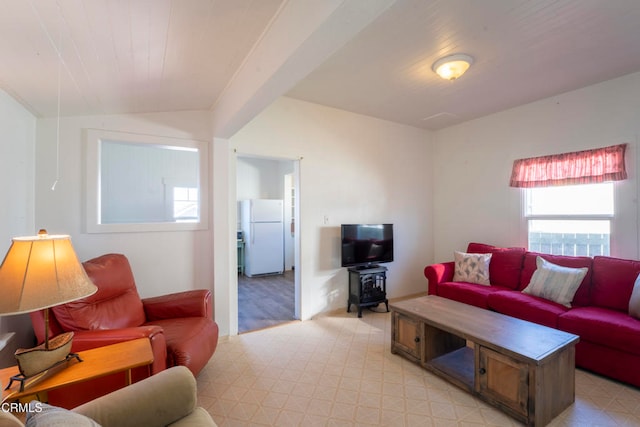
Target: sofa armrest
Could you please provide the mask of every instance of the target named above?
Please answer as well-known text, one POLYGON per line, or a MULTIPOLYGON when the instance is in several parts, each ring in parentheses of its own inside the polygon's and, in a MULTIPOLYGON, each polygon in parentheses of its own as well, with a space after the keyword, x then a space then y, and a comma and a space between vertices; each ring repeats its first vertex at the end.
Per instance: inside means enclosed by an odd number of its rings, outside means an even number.
POLYGON ((438 284, 445 282, 452 281, 455 267, 455 263, 452 261, 443 263, 428 265, 424 270, 424 274, 428 281, 428 295, 438 295, 438 284))
POLYGON ((190 414, 195 410, 197 402, 197 394, 196 381, 192 373, 186 368, 182 366, 175 366, 146 379, 96 399, 73 409, 74 412, 84 415, 94 420, 103 426, 135 427, 142 426, 166 426, 190 414))
POLYGON ((167 350, 164 332, 161 327, 153 325, 145 325, 143 326, 117 329, 101 330, 88 330, 74 331, 72 351, 77 352, 140 338, 149 338, 152 349, 154 360, 151 366, 151 373, 154 374, 166 369, 167 350))
POLYGON ((202 289, 187 291, 143 299, 142 300, 145 313, 148 322, 156 320, 177 318, 190 317, 205 317, 212 318, 211 293, 209 290, 202 289))

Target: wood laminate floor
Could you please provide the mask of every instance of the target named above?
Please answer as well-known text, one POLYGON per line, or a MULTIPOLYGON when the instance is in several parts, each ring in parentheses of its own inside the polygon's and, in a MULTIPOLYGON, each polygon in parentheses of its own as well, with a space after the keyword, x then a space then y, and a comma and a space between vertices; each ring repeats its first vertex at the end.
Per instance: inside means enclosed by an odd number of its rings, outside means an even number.
POLYGON ((265 328, 295 320, 294 299, 295 301, 294 272, 290 270, 281 275, 272 275, 256 277, 238 276, 238 332, 241 333, 265 328))

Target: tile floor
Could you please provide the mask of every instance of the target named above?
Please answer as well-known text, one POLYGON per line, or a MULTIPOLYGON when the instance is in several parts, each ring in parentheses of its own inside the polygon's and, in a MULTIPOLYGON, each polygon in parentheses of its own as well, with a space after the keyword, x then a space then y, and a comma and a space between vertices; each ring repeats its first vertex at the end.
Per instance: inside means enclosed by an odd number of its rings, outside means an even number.
MULTIPOLYGON (((399 356, 390 353, 390 317, 388 313, 375 313, 366 311, 360 320, 354 314, 341 313, 222 339, 213 358, 198 377, 199 403, 209 411, 219 426, 485 426, 516 426, 520 424, 497 410, 399 356)), ((550 426, 640 426, 640 390, 577 369, 575 403, 552 422, 550 426)))

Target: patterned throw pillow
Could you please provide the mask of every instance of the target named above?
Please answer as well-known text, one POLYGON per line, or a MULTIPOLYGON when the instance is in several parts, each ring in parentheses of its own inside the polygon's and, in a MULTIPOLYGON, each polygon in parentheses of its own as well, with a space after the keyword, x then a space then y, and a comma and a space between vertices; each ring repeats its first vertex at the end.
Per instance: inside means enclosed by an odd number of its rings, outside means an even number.
POLYGON ((572 268, 560 266, 547 261, 539 256, 536 259, 537 268, 533 274, 529 284, 522 292, 550 300, 571 308, 571 303, 576 292, 587 272, 589 268, 572 268))
POLYGON ((484 285, 490 285, 489 268, 492 253, 482 254, 474 254, 455 251, 454 254, 455 267, 453 281, 474 283, 484 285))
POLYGON ((635 318, 640 319, 640 276, 640 275, 636 278, 631 297, 629 303, 629 315, 635 318))

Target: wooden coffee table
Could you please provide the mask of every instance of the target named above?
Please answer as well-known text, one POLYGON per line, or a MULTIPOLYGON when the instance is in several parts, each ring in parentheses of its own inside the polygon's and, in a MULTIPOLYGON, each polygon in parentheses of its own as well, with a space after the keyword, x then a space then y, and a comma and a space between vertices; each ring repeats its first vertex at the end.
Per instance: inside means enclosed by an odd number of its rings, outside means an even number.
MULTIPOLYGON (((131 384, 131 369, 152 364, 154 358, 148 337, 127 341, 83 351, 78 353, 83 362, 78 362, 73 358, 66 367, 55 368, 49 372, 26 382, 24 391, 19 391, 20 384, 15 381, 10 389, 2 391, 2 402, 15 401, 23 397, 39 394, 69 385, 97 378, 111 374, 126 371, 127 373, 126 385, 131 384)), ((0 370, 0 379, 3 389, 9 384, 11 376, 19 374, 18 366, 14 366, 0 370)))
POLYGON ((544 426, 575 401, 575 345, 579 340, 579 336, 436 296, 426 296, 390 304, 392 323, 391 352, 399 354, 420 364, 427 369, 495 406, 520 421, 530 426, 544 426))

